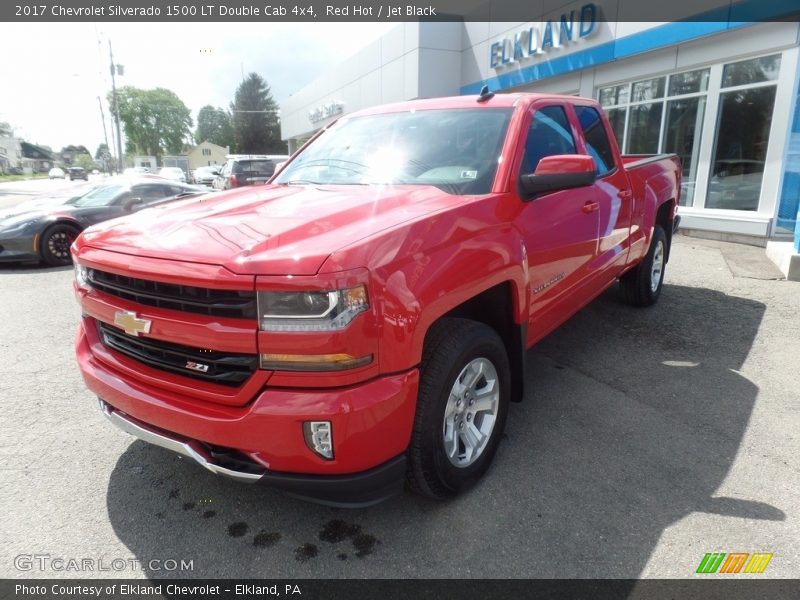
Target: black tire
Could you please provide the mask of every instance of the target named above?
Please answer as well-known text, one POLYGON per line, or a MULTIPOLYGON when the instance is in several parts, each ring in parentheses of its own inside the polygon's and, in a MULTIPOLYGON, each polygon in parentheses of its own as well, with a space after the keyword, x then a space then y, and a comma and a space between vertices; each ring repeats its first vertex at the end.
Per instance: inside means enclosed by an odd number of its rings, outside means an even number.
MULTIPOLYGON (((449 498, 474 484, 488 468, 496 451, 504 430, 510 395, 510 367, 504 344, 497 333, 487 325, 466 319, 446 318, 434 324, 426 338, 420 373, 420 382, 416 413, 408 455, 407 483, 411 490, 428 497, 441 500, 449 498), (460 413, 461 425, 469 425, 466 421, 479 428, 490 428, 480 449, 471 463, 458 466, 451 461, 460 459, 459 448, 466 448, 461 437, 455 437, 454 456, 451 460, 445 452, 445 415, 451 390, 468 365, 487 364, 480 359, 488 361, 495 370, 496 380, 492 377, 499 394, 494 415, 487 413, 474 413, 474 420, 469 412, 460 413), (484 421, 488 416, 493 416, 493 423, 484 421)), ((477 389, 491 389, 488 379, 481 375, 476 382, 477 389)), ((468 411, 466 399, 462 411, 468 411)))
POLYGON ((64 266, 72 263, 70 251, 70 246, 78 236, 80 232, 78 228, 72 225, 62 223, 53 225, 46 230, 43 234, 40 241, 40 252, 42 259, 47 265, 54 266, 64 266))
POLYGON ((631 305, 641 307, 652 306, 658 299, 662 291, 666 262, 666 258, 668 254, 668 243, 666 235, 661 225, 655 225, 648 253, 639 265, 620 278, 620 288, 624 301, 631 305), (655 258, 660 252, 661 266, 656 285, 654 285, 653 274, 653 269, 655 258))

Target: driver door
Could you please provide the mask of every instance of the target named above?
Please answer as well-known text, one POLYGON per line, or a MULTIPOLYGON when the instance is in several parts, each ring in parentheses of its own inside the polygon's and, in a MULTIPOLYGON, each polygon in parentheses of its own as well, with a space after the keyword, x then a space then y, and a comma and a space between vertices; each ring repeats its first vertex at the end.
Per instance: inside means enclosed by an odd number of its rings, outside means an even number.
MULTIPOLYGON (((587 275, 588 270, 597 253, 599 218, 597 210, 588 210, 585 196, 580 189, 569 189, 540 195, 530 200, 519 195, 521 210, 517 222, 526 246, 529 274, 529 342, 540 339, 550 331, 553 323, 560 323, 581 306, 579 295, 572 294, 587 275)), ((517 179, 522 175, 534 173, 540 160, 546 156, 579 153, 576 144, 577 134, 563 105, 537 105, 532 111, 517 179)))

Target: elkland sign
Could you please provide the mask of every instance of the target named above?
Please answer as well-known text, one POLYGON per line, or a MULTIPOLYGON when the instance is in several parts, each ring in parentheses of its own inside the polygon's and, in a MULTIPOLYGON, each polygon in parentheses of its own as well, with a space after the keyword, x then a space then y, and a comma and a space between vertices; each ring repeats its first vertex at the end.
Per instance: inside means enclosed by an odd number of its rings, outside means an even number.
POLYGON ((593 3, 587 3, 580 8, 561 15, 558 21, 545 21, 538 26, 532 26, 517 33, 511 38, 505 38, 490 45, 490 68, 495 69, 500 69, 514 63, 518 63, 526 59, 544 55, 550 50, 570 45, 595 33, 598 13, 598 7, 593 3))

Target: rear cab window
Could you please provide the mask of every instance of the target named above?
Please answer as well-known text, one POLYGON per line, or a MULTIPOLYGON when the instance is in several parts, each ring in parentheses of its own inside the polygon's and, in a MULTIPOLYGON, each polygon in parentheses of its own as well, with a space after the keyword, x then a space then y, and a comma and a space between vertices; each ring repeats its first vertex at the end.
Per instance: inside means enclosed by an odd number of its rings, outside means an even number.
POLYGON ((270 160, 241 160, 234 163, 233 168, 233 174, 250 174, 260 176, 269 177, 274 173, 275 167, 275 163, 270 160))

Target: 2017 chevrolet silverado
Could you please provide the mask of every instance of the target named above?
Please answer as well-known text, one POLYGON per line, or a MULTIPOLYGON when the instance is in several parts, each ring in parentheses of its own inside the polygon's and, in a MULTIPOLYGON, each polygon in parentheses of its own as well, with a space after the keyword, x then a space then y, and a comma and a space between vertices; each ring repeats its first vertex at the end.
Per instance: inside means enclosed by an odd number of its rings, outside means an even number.
POLYGON ((525 351, 618 280, 629 303, 644 307, 658 300, 677 219, 681 172, 677 156, 621 156, 601 107, 592 100, 566 96, 482 93, 479 97, 439 98, 377 107, 346 116, 322 131, 290 159, 269 184, 227 191, 149 210, 87 229, 74 243, 75 288, 83 313, 75 347, 81 372, 106 416, 126 432, 189 457, 214 473, 277 486, 294 495, 326 503, 353 506, 377 502, 399 490, 404 479, 414 491, 436 498, 448 498, 475 482, 487 469, 500 441, 510 402, 523 400, 525 351))

